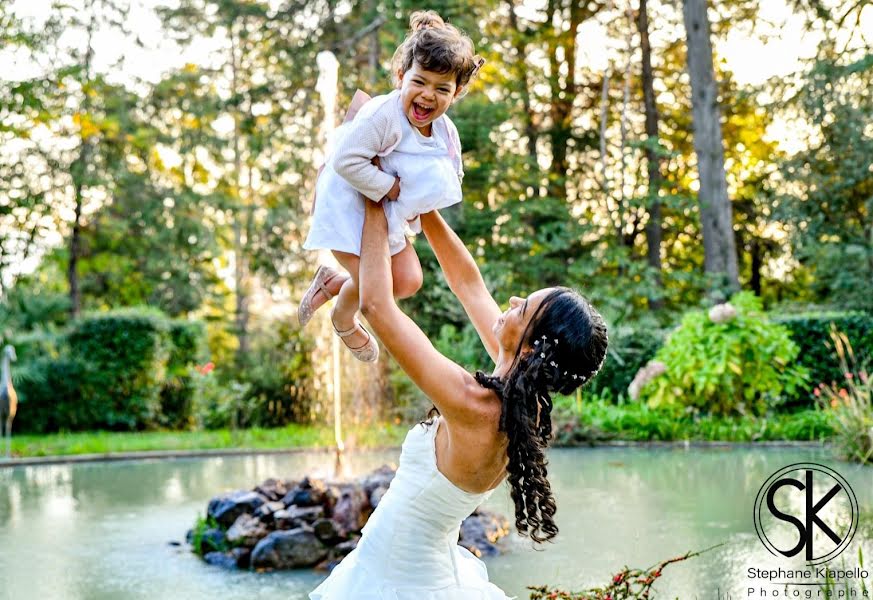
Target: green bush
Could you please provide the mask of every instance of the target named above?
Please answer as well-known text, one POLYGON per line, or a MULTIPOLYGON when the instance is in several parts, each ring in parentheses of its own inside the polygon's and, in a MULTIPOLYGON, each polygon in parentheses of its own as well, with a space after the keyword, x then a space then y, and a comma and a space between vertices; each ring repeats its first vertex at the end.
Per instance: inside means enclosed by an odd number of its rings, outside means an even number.
POLYGON ((651 360, 664 342, 665 334, 663 330, 649 326, 622 325, 611 327, 609 334, 609 350, 601 370, 588 386, 588 391, 600 395, 608 390, 614 398, 619 399, 627 396, 628 387, 637 372, 651 360))
POLYGON ((794 363, 799 351, 785 327, 767 320, 762 312, 760 299, 747 291, 734 296, 731 300, 736 316, 716 322, 703 310, 694 310, 685 315, 678 329, 672 332, 654 358, 665 365, 666 371, 642 387, 642 397, 653 407, 676 404, 715 414, 751 413, 762 414, 770 407, 795 394, 797 389, 806 381, 807 373, 805 368, 794 363))
POLYGON ((44 433, 62 430, 78 430, 92 428, 96 417, 93 404, 83 401, 80 388, 82 371, 80 362, 65 357, 57 358, 41 356, 20 365, 13 372, 15 387, 19 397, 19 405, 13 428, 18 432, 44 433))
POLYGON ((166 378, 160 391, 161 425, 174 429, 189 429, 195 425, 194 407, 198 402, 203 377, 194 368, 206 362, 208 354, 206 346, 206 330, 204 322, 179 319, 169 322, 169 333, 171 345, 166 372, 166 378))
POLYGON ((314 416, 312 383, 313 377, 313 367, 311 361, 313 346, 312 340, 286 321, 270 323, 256 338, 245 366, 238 374, 241 398, 231 397, 230 402, 237 405, 232 420, 239 427, 279 427, 291 423, 311 422, 314 416))
POLYGON ((827 383, 843 381, 843 373, 838 356, 833 349, 830 336, 831 324, 847 336, 855 351, 858 364, 873 362, 873 315, 855 312, 832 312, 830 313, 816 313, 776 317, 774 321, 783 325, 789 329, 792 339, 800 348, 798 363, 809 370, 808 383, 800 388, 791 403, 801 405, 814 405, 813 390, 819 383, 827 383))
POLYGON ((81 398, 94 420, 76 428, 125 430, 134 430, 158 426, 161 412, 161 390, 171 346, 168 323, 161 312, 145 309, 124 309, 86 316, 74 323, 68 337, 71 357, 81 365, 81 398))

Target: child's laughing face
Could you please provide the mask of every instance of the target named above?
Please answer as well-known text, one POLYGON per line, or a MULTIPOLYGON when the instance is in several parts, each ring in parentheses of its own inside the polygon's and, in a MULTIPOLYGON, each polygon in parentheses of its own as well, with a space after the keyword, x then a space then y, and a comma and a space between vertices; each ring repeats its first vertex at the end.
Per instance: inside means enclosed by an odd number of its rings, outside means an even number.
POLYGON ((410 123, 426 136, 431 135, 431 123, 445 113, 462 89, 456 85, 456 75, 450 72, 444 74, 426 70, 414 61, 412 67, 404 73, 399 73, 401 98, 403 111, 410 123))

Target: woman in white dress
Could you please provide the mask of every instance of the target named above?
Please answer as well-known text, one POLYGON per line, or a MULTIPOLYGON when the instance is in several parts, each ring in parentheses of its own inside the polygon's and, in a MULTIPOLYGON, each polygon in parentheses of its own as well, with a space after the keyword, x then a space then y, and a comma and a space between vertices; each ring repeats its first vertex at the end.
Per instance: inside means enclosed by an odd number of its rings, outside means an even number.
POLYGON ((502 313, 486 287, 473 257, 436 211, 421 216, 422 226, 454 294, 458 297, 495 365, 491 374, 471 374, 438 352, 418 326, 398 308, 392 293, 392 276, 389 255, 389 226, 382 206, 366 201, 359 281, 362 312, 386 348, 416 385, 432 400, 438 416, 411 429, 403 445, 398 472, 367 524, 357 547, 310 596, 311 600, 506 600, 506 595, 489 581, 484 564, 457 544, 460 524, 506 477, 515 507, 515 529, 539 543, 553 538, 558 532, 554 519, 556 504, 548 481, 544 451, 551 437, 551 393, 570 394, 596 374, 606 356, 607 332, 603 319, 583 297, 568 288, 543 288, 524 299, 512 296, 509 309, 502 313))

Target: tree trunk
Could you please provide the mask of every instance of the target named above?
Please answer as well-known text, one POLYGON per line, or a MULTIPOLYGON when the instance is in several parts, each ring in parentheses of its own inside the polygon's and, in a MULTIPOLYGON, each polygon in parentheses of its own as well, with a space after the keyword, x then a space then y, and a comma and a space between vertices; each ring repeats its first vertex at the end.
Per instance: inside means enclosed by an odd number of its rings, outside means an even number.
MULTIPOLYGON (((232 218, 233 223, 235 271, 235 326, 238 343, 236 361, 238 365, 242 365, 249 352, 248 325, 249 316, 248 311, 248 268, 243 238, 243 221, 246 212, 243 203, 241 177, 242 162, 241 157, 241 141, 240 112, 241 108, 237 106, 233 112, 234 125, 233 142, 235 176, 236 180, 236 204, 232 218)), ((231 34, 231 63, 232 87, 231 94, 235 99, 240 93, 238 75, 239 68, 237 50, 239 38, 232 29, 231 34)))
POLYGON ((512 28, 513 44, 516 54, 518 65, 517 75, 519 79, 520 90, 523 106, 524 129, 527 140, 528 157, 531 169, 538 170, 538 163, 537 146, 539 134, 534 121, 534 113, 531 103, 530 92, 526 69, 527 44, 524 39, 526 32, 522 31, 515 12, 515 4, 513 0, 508 0, 509 20, 512 28))
MULTIPOLYGON (((648 32, 647 0, 640 0, 637 25, 641 40, 642 83, 644 100, 645 122, 645 129, 648 140, 645 152, 647 163, 649 197, 647 209, 649 217, 646 225, 647 261, 655 274, 656 286, 660 292, 663 286, 662 279, 661 245, 662 241, 661 206, 659 194, 663 181, 661 169, 661 160, 653 146, 659 139, 659 117, 654 92, 651 53, 648 32)), ((665 305, 661 297, 649 297, 648 304, 651 309, 660 309, 665 305)))
POLYGON ((564 18, 563 4, 557 0, 549 0, 547 12, 549 22, 555 30, 549 45, 550 74, 549 72, 551 130, 549 135, 551 144, 552 160, 549 176, 549 196, 565 200, 568 163, 567 157, 569 140, 572 136, 572 114, 577 92, 576 71, 576 38, 582 15, 582 7, 575 1, 570 2, 568 27, 564 30, 560 21, 564 18), (567 72, 566 79, 561 86, 559 48, 562 49, 567 72))
MULTIPOLYGON (((68 278, 70 305, 70 314, 72 319, 76 319, 80 315, 81 309, 81 297, 77 267, 81 244, 82 182, 78 181, 75 185, 75 203, 74 218, 70 241, 67 278, 68 278)), ((86 169, 86 165, 82 165, 82 172, 86 169)), ((86 155, 83 148, 83 157, 86 155)))
POLYGON ((750 280, 749 284, 756 296, 760 296, 762 292, 762 286, 761 271, 763 263, 763 251, 761 244, 757 238, 753 237, 750 243, 750 249, 751 269, 750 280))
MULTIPOLYGON (((78 262, 81 250, 81 219, 84 199, 82 193, 90 161, 90 141, 80 136, 80 148, 79 155, 72 165, 71 174, 73 181, 75 207, 69 249, 67 277, 68 279, 71 319, 77 319, 81 312, 81 294, 78 273, 78 262)), ((90 70, 93 53, 92 43, 95 26, 95 8, 92 3, 88 8, 90 15, 90 19, 87 32, 84 66, 84 82, 90 82, 90 70)), ((85 90, 82 105, 87 116, 90 112, 89 90, 85 90)))
POLYGON ((684 0, 684 16, 687 38, 687 55, 692 95, 692 113, 694 133, 694 146, 698 164, 699 178, 699 200, 704 246, 704 262, 705 272, 711 280, 710 295, 715 296, 724 291, 733 292, 739 289, 737 256, 732 223, 732 209, 728 196, 725 176, 723 143, 716 83, 712 59, 712 51, 706 0, 684 0))

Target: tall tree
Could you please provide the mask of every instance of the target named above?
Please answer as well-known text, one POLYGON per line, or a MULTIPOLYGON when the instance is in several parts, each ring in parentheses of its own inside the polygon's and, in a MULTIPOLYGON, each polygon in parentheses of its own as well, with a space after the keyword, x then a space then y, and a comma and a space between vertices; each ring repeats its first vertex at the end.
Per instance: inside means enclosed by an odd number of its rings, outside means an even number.
POLYGON ((217 68, 196 69, 195 78, 216 92, 218 119, 230 122, 225 130, 217 131, 212 121, 192 112, 193 105, 182 105, 188 116, 200 123, 203 129, 212 131, 199 142, 213 164, 208 184, 216 207, 222 211, 231 231, 229 236, 234 278, 234 317, 238 364, 243 365, 250 347, 251 301, 259 283, 266 285, 300 268, 295 249, 300 249, 304 198, 308 198, 312 184, 312 141, 317 119, 313 119, 315 60, 319 42, 317 32, 327 24, 329 7, 288 2, 273 8, 268 2, 241 0, 183 0, 177 7, 159 10, 165 24, 183 43, 192 44, 205 37, 214 37, 224 45, 216 59, 217 68))
MULTIPOLYGON (((644 100, 646 142, 645 146, 648 180, 648 199, 647 206, 648 218, 645 229, 646 235, 646 254, 648 263, 655 273, 656 288, 660 291, 663 285, 661 273, 662 269, 661 253, 662 233, 660 192, 663 185, 661 151, 658 126, 659 118, 655 95, 651 46, 649 41, 647 0, 640 0, 636 23, 640 38, 642 75, 641 82, 644 100)), ((652 296, 648 299, 650 308, 657 309, 663 307, 663 298, 652 296)))
POLYGON ((691 84, 694 142, 699 178, 698 194, 704 247, 704 265, 706 274, 712 278, 714 287, 711 291, 717 295, 723 291, 731 292, 739 289, 738 266, 733 227, 732 210, 726 183, 720 109, 714 67, 706 0, 683 0, 683 13, 686 31, 688 70, 691 84))

